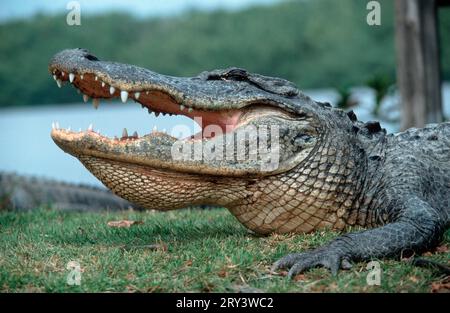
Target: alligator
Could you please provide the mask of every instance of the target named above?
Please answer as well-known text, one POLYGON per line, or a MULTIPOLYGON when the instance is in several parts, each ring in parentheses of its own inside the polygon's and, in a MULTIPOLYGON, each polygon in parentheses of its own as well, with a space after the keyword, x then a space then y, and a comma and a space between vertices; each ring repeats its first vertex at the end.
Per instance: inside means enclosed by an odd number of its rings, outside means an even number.
POLYGON ((40 177, 30 177, 13 173, 4 172, 0 172, 0 210, 10 210, 21 211, 32 210, 41 207, 47 207, 60 210, 83 211, 100 211, 109 210, 114 211, 140 208, 113 194, 108 189, 79 184, 72 184, 44 178, 40 177))
POLYGON ((322 229, 332 229, 342 232, 337 238, 318 248, 287 255, 274 263, 272 270, 288 269, 288 276, 292 277, 313 267, 326 267, 335 276, 340 269, 347 269, 356 261, 400 256, 407 251, 417 253, 437 245, 450 224, 450 123, 433 124, 421 129, 413 128, 397 134, 389 134, 375 121, 360 122, 354 113, 335 108, 328 103, 313 101, 288 80, 260 75, 238 68, 208 71, 193 77, 177 77, 162 75, 137 66, 101 60, 85 49, 68 49, 55 54, 49 64, 49 71, 59 86, 70 84, 83 93, 84 100, 92 99, 94 107, 98 107, 100 99, 120 98, 124 103, 132 99, 151 113, 183 115, 197 121, 202 129, 196 134, 180 138, 155 130, 142 136, 135 133, 130 136, 125 128, 121 137, 110 138, 95 131, 91 125, 86 131, 74 132, 54 124, 50 136, 61 149, 75 157, 113 193, 146 209, 171 210, 193 205, 212 205, 225 207, 247 228, 258 234, 285 233, 308 233, 322 229), (353 232, 352 228, 363 228, 353 232))

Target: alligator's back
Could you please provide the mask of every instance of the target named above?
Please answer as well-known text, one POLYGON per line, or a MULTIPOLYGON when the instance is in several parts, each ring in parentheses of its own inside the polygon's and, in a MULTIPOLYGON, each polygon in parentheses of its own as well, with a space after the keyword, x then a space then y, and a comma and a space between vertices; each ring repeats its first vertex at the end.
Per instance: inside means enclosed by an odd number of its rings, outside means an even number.
POLYGON ((436 209, 443 213, 449 223, 450 221, 450 123, 444 123, 440 124, 431 124, 424 128, 420 129, 413 128, 401 133, 396 134, 390 137, 386 153, 386 168, 385 172, 391 179, 393 185, 397 184, 399 192, 410 192, 412 188, 415 193, 425 199, 436 209))

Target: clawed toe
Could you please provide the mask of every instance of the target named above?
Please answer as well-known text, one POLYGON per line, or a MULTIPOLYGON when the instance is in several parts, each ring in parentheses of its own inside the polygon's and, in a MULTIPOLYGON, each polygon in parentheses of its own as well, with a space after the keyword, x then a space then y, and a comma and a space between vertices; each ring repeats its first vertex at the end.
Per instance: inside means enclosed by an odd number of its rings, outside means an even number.
POLYGON ((318 249, 303 253, 290 254, 275 262, 272 268, 272 271, 276 271, 280 269, 290 269, 287 276, 291 279, 297 275, 309 269, 317 267, 324 267, 330 270, 333 276, 336 276, 340 268, 344 269, 348 269, 352 267, 351 262, 340 253, 336 251, 331 251, 327 249, 318 249))

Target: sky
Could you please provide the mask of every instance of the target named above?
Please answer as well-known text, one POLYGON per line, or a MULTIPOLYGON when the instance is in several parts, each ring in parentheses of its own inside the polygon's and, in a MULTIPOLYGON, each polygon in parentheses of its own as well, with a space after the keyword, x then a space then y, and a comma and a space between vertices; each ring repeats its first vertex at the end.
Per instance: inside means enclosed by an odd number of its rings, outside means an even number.
MULTIPOLYGON (((110 11, 115 11, 128 12, 140 17, 155 16, 167 16, 179 14, 185 11, 194 9, 206 11, 218 9, 237 10, 254 5, 270 5, 281 0, 78 0, 82 13, 93 14, 98 14, 110 11)), ((47 13, 54 14, 62 12, 68 12, 66 6, 71 0, 0 0, 0 21, 4 22, 13 19, 26 18, 38 13, 47 13)))

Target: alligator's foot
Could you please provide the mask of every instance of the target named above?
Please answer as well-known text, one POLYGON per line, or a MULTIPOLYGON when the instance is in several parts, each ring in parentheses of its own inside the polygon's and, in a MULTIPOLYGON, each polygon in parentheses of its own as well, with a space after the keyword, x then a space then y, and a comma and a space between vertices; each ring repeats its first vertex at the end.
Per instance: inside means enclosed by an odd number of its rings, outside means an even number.
POLYGON ((323 267, 328 268, 335 277, 340 269, 349 269, 352 267, 350 260, 342 250, 333 246, 329 245, 317 249, 300 253, 295 253, 287 255, 274 263, 272 270, 276 271, 280 269, 289 269, 288 277, 292 278, 301 273, 309 269, 316 267, 323 267))

